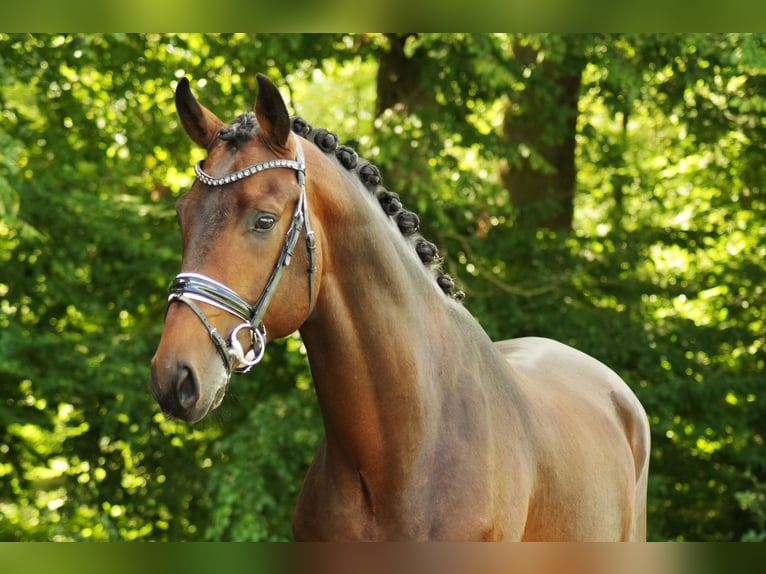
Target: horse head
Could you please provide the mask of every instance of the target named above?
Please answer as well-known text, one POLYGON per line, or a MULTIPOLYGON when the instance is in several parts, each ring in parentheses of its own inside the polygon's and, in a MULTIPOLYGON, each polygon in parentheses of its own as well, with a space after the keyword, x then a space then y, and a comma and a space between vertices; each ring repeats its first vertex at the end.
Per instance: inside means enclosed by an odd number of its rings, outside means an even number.
POLYGON ((246 371, 261 359, 267 339, 281 338, 298 329, 310 314, 317 294, 316 276, 319 252, 316 246, 307 203, 304 150, 299 137, 291 133, 291 121, 279 90, 265 76, 257 75, 259 89, 254 111, 241 114, 228 126, 195 99, 185 78, 178 83, 175 96, 177 113, 186 132, 193 142, 207 150, 207 158, 195 165, 196 181, 175 207, 182 234, 183 254, 181 271, 171 286, 165 323, 158 349, 151 363, 151 390, 166 415, 195 423, 221 403, 232 373, 246 371), (306 249, 295 249, 301 236, 306 241, 306 249), (290 266, 294 252, 296 263, 290 266))

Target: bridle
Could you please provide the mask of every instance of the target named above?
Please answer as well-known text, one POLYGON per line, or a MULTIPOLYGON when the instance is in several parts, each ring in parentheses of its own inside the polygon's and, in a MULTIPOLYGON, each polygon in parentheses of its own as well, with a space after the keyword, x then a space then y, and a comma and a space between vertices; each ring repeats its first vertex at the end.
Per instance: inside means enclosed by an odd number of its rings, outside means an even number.
POLYGON ((223 361, 228 375, 246 373, 263 358, 266 344, 266 330, 263 319, 284 270, 290 263, 299 236, 305 225, 309 280, 309 305, 307 318, 313 311, 315 283, 315 237, 310 222, 305 183, 305 159, 299 138, 295 136, 296 148, 296 160, 274 159, 259 163, 223 177, 213 177, 204 172, 199 161, 194 168, 197 179, 207 186, 218 187, 230 184, 269 169, 286 168, 296 170, 300 193, 283 246, 274 268, 258 300, 252 305, 227 286, 200 273, 179 273, 169 289, 168 307, 177 300, 188 305, 205 326, 223 361), (196 302, 206 303, 235 315, 244 322, 233 329, 228 342, 212 325, 196 302), (246 353, 239 341, 238 334, 243 329, 249 330, 251 347, 246 353))

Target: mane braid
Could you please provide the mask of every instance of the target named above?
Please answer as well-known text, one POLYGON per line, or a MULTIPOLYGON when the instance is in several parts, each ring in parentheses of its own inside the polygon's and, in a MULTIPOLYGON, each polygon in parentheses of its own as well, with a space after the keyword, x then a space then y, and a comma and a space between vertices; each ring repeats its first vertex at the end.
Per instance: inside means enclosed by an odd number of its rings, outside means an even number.
POLYGON ((302 118, 295 116, 292 120, 292 131, 312 142, 327 155, 333 154, 346 169, 355 173, 367 190, 377 198, 384 213, 394 221, 402 234, 410 241, 422 263, 433 271, 437 284, 446 295, 459 302, 464 300, 465 295, 463 291, 454 291, 455 281, 441 270, 437 247, 418 233, 420 222, 418 215, 405 209, 398 194, 388 190, 382 186, 382 177, 377 167, 367 160, 360 158, 354 149, 348 146, 338 144, 337 134, 323 128, 314 128, 302 118))

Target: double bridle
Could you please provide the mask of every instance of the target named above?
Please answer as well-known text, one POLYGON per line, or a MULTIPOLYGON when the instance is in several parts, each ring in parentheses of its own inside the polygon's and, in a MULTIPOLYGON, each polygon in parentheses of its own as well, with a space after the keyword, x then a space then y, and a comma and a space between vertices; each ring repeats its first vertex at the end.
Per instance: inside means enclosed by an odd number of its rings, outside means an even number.
POLYGON ((309 302, 308 317, 313 309, 315 283, 315 243, 314 232, 310 223, 305 184, 305 159, 299 139, 295 136, 296 146, 296 160, 274 159, 259 163, 223 177, 213 177, 204 172, 199 161, 195 166, 195 173, 199 181, 211 187, 224 186, 269 169, 286 168, 296 170, 300 193, 282 249, 274 268, 258 300, 252 305, 227 286, 200 273, 179 273, 169 289, 168 306, 175 301, 184 302, 196 314, 208 331, 225 365, 227 374, 247 372, 263 358, 266 344, 266 331, 263 319, 284 270, 290 263, 299 235, 305 225, 309 280, 309 302), (202 302, 226 311, 244 321, 233 329, 228 342, 212 325, 196 302, 202 302), (238 333, 245 328, 250 332, 250 349, 245 352, 238 338, 238 333))

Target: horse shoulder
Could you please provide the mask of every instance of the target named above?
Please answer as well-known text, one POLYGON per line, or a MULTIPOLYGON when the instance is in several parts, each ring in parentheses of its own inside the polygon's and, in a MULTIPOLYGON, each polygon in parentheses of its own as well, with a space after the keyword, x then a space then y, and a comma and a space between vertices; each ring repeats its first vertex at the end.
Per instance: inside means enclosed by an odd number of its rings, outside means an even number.
POLYGON ((529 337, 497 342, 496 347, 509 365, 510 384, 522 390, 531 411, 526 418, 534 450, 534 478, 536 493, 531 498, 526 537, 551 537, 566 540, 569 536, 602 539, 615 535, 624 536, 632 518, 636 488, 645 476, 648 463, 649 433, 645 412, 630 388, 616 373, 598 360, 562 343, 544 338, 529 337), (553 507, 566 501, 570 508, 576 499, 582 505, 576 512, 582 522, 577 526, 571 521, 558 522, 553 507), (615 524, 607 525, 603 516, 610 516, 615 524))
POLYGON ((557 417, 557 425, 563 423, 558 417, 563 412, 568 414, 564 418, 574 418, 584 426, 593 426, 597 420, 585 418, 589 415, 621 430, 629 436, 632 448, 640 448, 642 442, 648 444, 648 425, 644 409, 631 389, 612 369, 596 359, 572 347, 550 339, 535 337, 527 337, 497 342, 496 347, 504 357, 510 369, 512 383, 519 386, 535 407, 539 419, 548 415, 557 417))
POLYGON ((546 396, 552 401, 564 400, 587 403, 592 408, 615 414, 618 418, 645 417, 643 409, 630 388, 612 369, 596 359, 570 346, 551 339, 536 337, 527 337, 496 342, 495 346, 503 356, 510 368, 512 381, 525 389, 535 403, 546 396))

